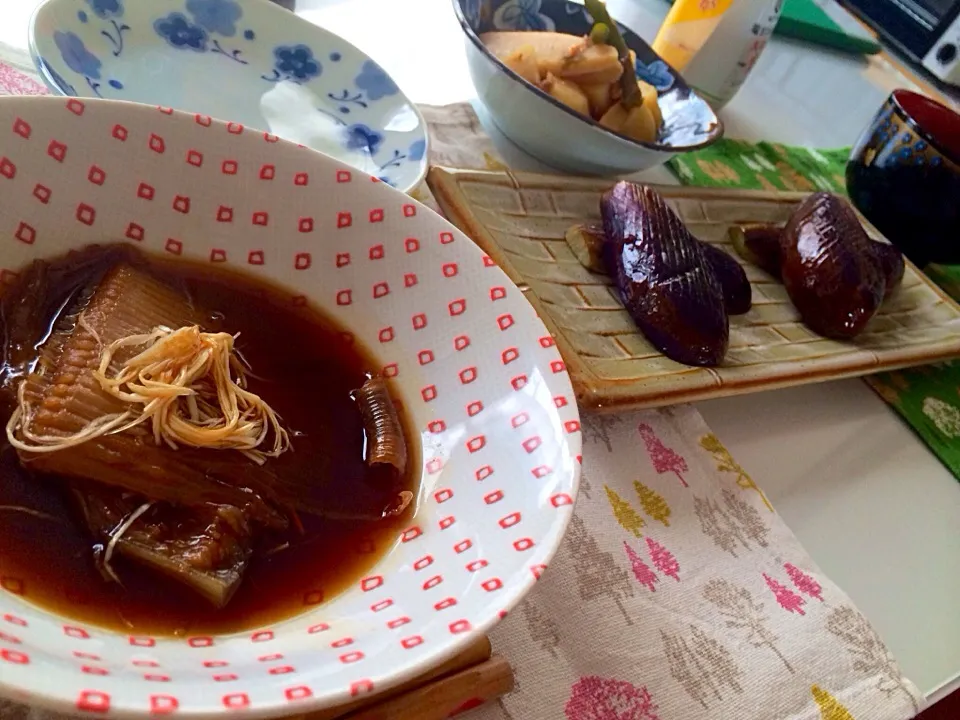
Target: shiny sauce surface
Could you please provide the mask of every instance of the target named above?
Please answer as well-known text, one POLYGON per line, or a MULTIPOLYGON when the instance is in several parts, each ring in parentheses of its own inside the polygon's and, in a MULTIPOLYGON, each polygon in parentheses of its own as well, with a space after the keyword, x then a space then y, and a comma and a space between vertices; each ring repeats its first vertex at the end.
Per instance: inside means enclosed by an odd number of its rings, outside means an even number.
MULTIPOLYGON (((227 633, 262 626, 301 613, 333 597, 366 574, 394 542, 408 522, 412 508, 395 517, 372 520, 328 520, 301 512, 296 515, 301 526, 261 538, 239 589, 225 608, 214 608, 188 588, 115 554, 112 564, 123 585, 106 581, 94 561, 95 544, 67 491, 68 479, 25 471, 3 433, 0 449, 0 587, 35 604, 77 621, 137 634, 184 635, 227 633)), ((244 275, 212 270, 209 264, 149 260, 150 269, 165 280, 185 287, 197 306, 210 311, 210 329, 238 333, 237 346, 253 370, 249 388, 269 402, 291 432, 294 450, 275 460, 279 472, 290 472, 324 484, 323 496, 335 504, 342 497, 357 505, 356 480, 371 472, 364 461, 366 437, 351 393, 381 367, 349 334, 315 309, 294 303, 292 293, 244 275)), ((5 367, 4 424, 12 408, 17 368, 5 367)), ((412 468, 420 468, 414 445, 408 441, 410 460, 401 487, 417 492, 412 468)), ((49 324, 61 305, 38 297, 36 318, 49 324)), ((407 439, 413 437, 401 408, 407 439)), ((9 343, 12 328, 4 326, 4 336, 9 343)))

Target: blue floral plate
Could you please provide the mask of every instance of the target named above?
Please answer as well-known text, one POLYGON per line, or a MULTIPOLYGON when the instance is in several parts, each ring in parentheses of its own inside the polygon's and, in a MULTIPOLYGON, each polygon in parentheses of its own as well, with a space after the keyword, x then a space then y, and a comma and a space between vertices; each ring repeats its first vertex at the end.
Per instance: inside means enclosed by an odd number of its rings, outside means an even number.
POLYGON ((348 42, 265 0, 46 0, 32 16, 29 32, 30 52, 43 79, 54 92, 64 95, 116 99, 171 107, 260 129, 333 156, 400 189, 411 190, 419 184, 427 170, 427 129, 423 117, 384 70, 348 42))

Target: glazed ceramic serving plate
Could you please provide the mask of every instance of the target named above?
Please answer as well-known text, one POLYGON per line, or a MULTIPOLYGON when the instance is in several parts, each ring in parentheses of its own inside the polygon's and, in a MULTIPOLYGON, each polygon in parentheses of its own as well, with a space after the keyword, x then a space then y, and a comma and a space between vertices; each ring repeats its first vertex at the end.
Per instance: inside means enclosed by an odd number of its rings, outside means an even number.
MULTIPOLYGON (((427 179, 444 213, 479 244, 525 292, 556 339, 570 371, 581 407, 608 410, 687 402, 868 374, 960 356, 960 307, 908 262, 902 286, 888 299, 854 342, 826 340, 803 325, 782 284, 760 269, 740 260, 752 285, 753 307, 746 315, 730 317, 730 345, 722 365, 712 368, 687 367, 663 356, 646 340, 622 305, 608 276, 591 272, 579 263, 563 234, 571 225, 600 220, 599 199, 611 181, 518 173, 449 170, 434 167, 427 179)), ((657 188, 695 236, 740 259, 726 237, 731 223, 784 223, 805 194, 663 186, 657 188)), ((869 234, 877 240, 883 237, 863 220, 869 234)))
POLYGON ((494 122, 507 137, 532 156, 554 168, 583 175, 617 175, 642 171, 663 163, 675 155, 707 147, 723 135, 722 123, 706 101, 688 86, 680 75, 657 55, 637 34, 618 23, 624 41, 637 55, 636 72, 638 77, 657 89, 663 124, 656 142, 640 142, 605 128, 591 118, 578 113, 520 77, 490 52, 479 38, 482 33, 493 31, 560 32, 580 37, 589 34, 594 21, 583 5, 565 0, 452 0, 464 37, 469 70, 479 96, 494 122))
POLYGON ((265 0, 46 0, 35 12, 28 27, 31 56, 45 82, 55 93, 71 96, 125 100, 176 108, 260 129, 333 156, 406 192, 422 182, 427 166, 427 126, 420 113, 381 67, 348 42, 265 0))
POLYGON ((233 635, 168 637, 121 634, 42 609, 31 601, 30 578, 0 576, 0 696, 53 709, 97 716, 142 717, 170 712, 198 719, 242 710, 244 718, 291 715, 334 705, 408 681, 458 652, 512 608, 544 572, 565 531, 577 493, 581 442, 578 412, 568 374, 555 342, 520 291, 490 257, 451 224, 404 194, 340 162, 265 133, 205 117, 131 103, 46 97, 0 99, 0 281, 7 282, 27 263, 92 243, 123 241, 166 258, 230 266, 288 289, 290 304, 313 303, 349 332, 379 363, 417 431, 422 470, 415 515, 379 562, 338 596, 322 600, 307 593, 301 615, 233 635))

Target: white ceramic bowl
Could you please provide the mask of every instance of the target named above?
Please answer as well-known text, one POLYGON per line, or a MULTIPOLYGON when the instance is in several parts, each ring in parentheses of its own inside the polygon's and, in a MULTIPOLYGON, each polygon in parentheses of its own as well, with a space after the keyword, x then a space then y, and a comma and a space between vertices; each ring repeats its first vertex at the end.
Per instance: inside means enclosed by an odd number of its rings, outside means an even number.
POLYGON ((31 18, 28 37, 31 54, 41 76, 54 93, 71 96, 114 99, 164 105, 258 128, 331 155, 406 192, 420 184, 427 170, 427 125, 417 107, 407 99, 389 75, 366 55, 341 38, 265 0, 45 0, 31 18))
POLYGON ((114 101, 53 98, 0 98, 0 279, 32 260, 91 243, 128 240, 144 250, 193 261, 226 263, 289 287, 291 302, 313 302, 348 328, 384 367, 421 435, 422 481, 415 518, 375 568, 341 594, 291 619, 230 636, 174 638, 129 636, 63 618, 32 604, 25 578, 0 577, 0 696, 65 711, 137 718, 172 710, 192 718, 213 716, 242 708, 246 717, 280 716, 330 706, 408 679, 457 652, 511 609, 532 586, 554 554, 572 512, 579 477, 580 425, 570 381, 554 342, 522 294, 480 249, 445 220, 401 193, 328 157, 264 133, 170 110, 114 101))
POLYGON ((508 68, 485 47, 478 35, 488 31, 556 31, 582 36, 590 33, 592 19, 581 4, 564 0, 451 0, 464 33, 468 66, 479 97, 497 126, 514 143, 541 162, 564 171, 586 175, 619 175, 642 171, 664 163, 676 154, 698 150, 710 145, 723 135, 722 123, 707 103, 686 85, 681 76, 661 59, 639 36, 618 23, 625 42, 637 55, 637 76, 657 88, 663 124, 656 142, 640 142, 605 128, 591 118, 576 112, 525 80, 508 68))

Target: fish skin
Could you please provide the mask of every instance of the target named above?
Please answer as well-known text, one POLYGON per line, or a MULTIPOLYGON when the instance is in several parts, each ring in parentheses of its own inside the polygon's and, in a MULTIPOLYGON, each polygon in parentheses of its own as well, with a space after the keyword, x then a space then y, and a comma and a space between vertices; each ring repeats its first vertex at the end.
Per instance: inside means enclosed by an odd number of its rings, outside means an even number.
POLYGON ((701 243, 693 238, 680 219, 668 206, 660 194, 649 187, 622 181, 602 195, 601 207, 606 243, 607 262, 625 307, 646 337, 663 354, 680 363, 695 366, 711 366, 719 364, 725 355, 729 340, 729 322, 719 281, 706 259, 701 243))
MULTIPOLYGON (((116 542, 116 552, 149 569, 178 581, 197 593, 217 608, 226 606, 240 585, 252 554, 253 532, 243 512, 235 507, 210 505, 193 508, 176 508, 158 502, 150 513, 136 520, 116 542)), ((68 486, 82 518, 94 541, 106 545, 123 520, 146 500, 118 488, 87 481, 69 481, 68 486)))
POLYGON ((887 278, 879 256, 854 212, 846 202, 829 193, 819 192, 807 197, 792 214, 780 238, 781 260, 781 274, 785 288, 806 325, 822 336, 834 339, 850 339, 859 334, 880 307, 887 289, 887 278))

